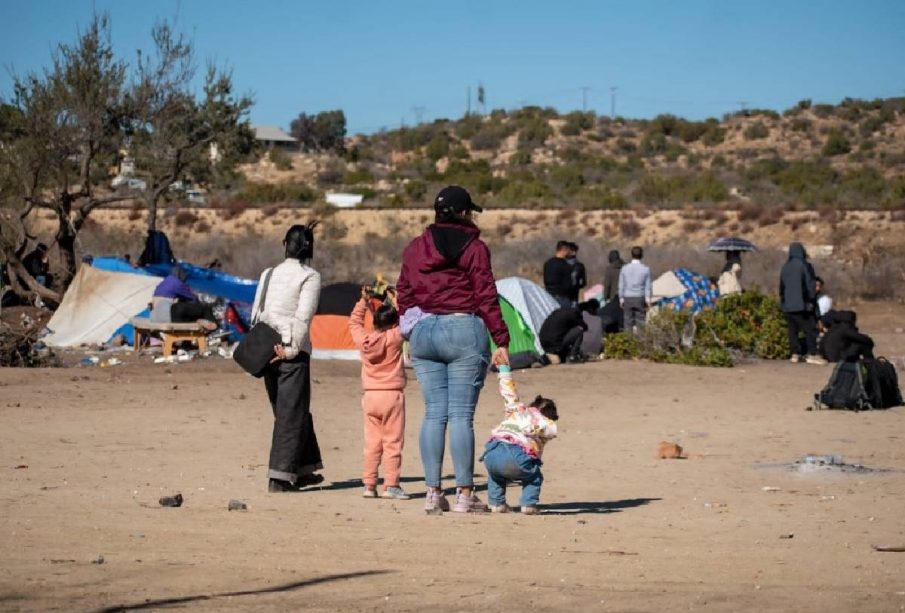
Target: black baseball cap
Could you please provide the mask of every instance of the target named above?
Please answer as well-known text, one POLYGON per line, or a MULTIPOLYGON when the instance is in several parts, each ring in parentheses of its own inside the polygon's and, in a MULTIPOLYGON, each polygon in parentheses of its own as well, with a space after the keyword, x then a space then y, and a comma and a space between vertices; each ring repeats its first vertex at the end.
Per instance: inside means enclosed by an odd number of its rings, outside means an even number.
POLYGON ((436 211, 447 209, 457 213, 463 213, 469 210, 477 212, 482 212, 483 208, 473 202, 469 194, 463 187, 452 185, 444 188, 439 192, 435 200, 434 207, 436 211))

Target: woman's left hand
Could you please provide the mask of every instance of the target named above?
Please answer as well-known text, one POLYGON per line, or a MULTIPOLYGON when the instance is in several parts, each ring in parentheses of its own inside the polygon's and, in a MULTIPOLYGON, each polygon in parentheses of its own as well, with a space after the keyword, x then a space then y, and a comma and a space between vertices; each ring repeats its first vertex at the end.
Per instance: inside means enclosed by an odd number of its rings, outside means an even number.
POLYGON ((271 361, 271 363, 276 362, 280 360, 284 360, 286 358, 285 349, 283 345, 279 344, 274 346, 275 357, 271 361))
POLYGON ((493 353, 491 357, 491 363, 495 366, 505 365, 509 365, 509 355, 507 347, 498 347, 493 353))

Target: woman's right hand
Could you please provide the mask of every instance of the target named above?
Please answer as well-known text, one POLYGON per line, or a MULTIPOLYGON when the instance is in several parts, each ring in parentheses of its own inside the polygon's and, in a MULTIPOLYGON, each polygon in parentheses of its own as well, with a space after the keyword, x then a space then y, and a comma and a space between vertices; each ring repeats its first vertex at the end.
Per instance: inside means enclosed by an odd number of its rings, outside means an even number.
POLYGON ((507 347, 498 347, 493 353, 491 357, 491 361, 492 365, 496 366, 503 365, 509 365, 509 353, 507 347))

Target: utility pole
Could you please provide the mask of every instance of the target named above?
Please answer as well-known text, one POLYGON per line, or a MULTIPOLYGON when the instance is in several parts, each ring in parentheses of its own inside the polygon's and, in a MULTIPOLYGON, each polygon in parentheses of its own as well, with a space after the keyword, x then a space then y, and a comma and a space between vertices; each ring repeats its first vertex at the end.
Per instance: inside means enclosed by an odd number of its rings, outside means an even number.
POLYGON ((591 88, 588 86, 581 86, 582 96, 582 111, 585 112, 587 111, 587 96, 588 92, 591 88))
POLYGON ((477 99, 481 112, 480 110, 482 116, 486 114, 486 93, 483 85, 480 81, 478 85, 477 95, 477 99))
POLYGON ((618 88, 617 86, 610 86, 611 98, 611 107, 610 120, 615 119, 616 97, 616 92, 618 88))
POLYGON ((466 116, 470 115, 471 113, 471 89, 470 85, 468 86, 467 87, 467 97, 466 112, 466 116))
POLYGON ((416 119, 416 125, 420 125, 422 122, 423 115, 426 111, 426 107, 422 106, 413 106, 411 110, 414 114, 416 119))
POLYGON ((742 115, 746 115, 747 103, 747 101, 739 101, 738 103, 740 108, 740 112, 742 115))

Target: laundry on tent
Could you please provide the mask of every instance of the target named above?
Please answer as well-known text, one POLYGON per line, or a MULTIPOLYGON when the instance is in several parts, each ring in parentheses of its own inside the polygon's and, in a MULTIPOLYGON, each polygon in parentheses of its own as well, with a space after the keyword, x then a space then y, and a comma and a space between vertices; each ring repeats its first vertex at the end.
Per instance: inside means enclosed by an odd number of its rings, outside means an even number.
POLYGON ((694 314, 714 308, 719 295, 718 288, 705 276, 680 267, 662 274, 652 285, 652 292, 655 305, 661 308, 677 311, 688 311, 694 314))

